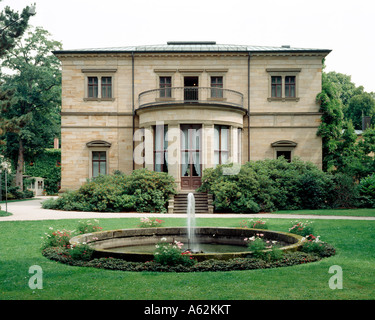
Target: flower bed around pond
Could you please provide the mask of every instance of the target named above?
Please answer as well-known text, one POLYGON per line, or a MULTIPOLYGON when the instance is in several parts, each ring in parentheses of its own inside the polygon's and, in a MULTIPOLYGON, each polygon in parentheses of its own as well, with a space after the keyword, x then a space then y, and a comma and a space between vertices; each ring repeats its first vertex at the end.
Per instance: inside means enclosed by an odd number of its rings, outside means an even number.
MULTIPOLYGON (((228 256, 224 259, 211 259, 209 255, 202 259, 196 259, 200 256, 182 250, 182 243, 174 238, 172 242, 163 236, 166 231, 174 233, 178 230, 178 232, 184 232, 184 228, 147 228, 141 233, 152 235, 155 239, 155 234, 159 234, 162 238, 156 238, 154 255, 149 255, 147 261, 129 261, 111 256, 101 257, 95 257, 93 248, 88 243, 99 240, 100 235, 114 235, 113 231, 94 232, 101 229, 89 221, 87 226, 80 225, 78 235, 66 230, 58 231, 51 230, 46 235, 44 244, 42 248, 42 253, 46 258, 73 266, 91 267, 114 270, 131 271, 183 272, 221 271, 263 269, 290 266, 318 261, 335 254, 335 248, 319 239, 321 237, 310 234, 306 235, 304 231, 313 231, 311 227, 306 229, 306 225, 301 225, 297 228, 292 228, 288 231, 294 230, 300 234, 295 237, 294 248, 299 251, 282 250, 277 246, 272 247, 272 242, 278 242, 269 237, 274 233, 280 238, 294 237, 288 233, 263 230, 256 230, 248 228, 216 228, 215 234, 224 230, 228 230, 236 235, 236 240, 248 245, 246 254, 228 256), (86 241, 77 242, 77 238, 86 241), (91 231, 90 235, 83 234, 91 231), (165 256, 156 256, 163 253, 165 256)), ((206 230, 206 234, 212 234, 213 228, 201 228, 206 230)), ((140 229, 128 229, 135 235, 140 229)))

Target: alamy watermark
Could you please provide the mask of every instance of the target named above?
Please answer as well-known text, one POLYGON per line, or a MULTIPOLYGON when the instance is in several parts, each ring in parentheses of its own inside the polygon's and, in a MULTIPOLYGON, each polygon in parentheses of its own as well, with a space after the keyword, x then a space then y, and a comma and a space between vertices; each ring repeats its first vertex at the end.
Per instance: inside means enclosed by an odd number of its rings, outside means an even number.
POLYGON ((134 163, 138 165, 153 164, 156 159, 153 153, 166 153, 166 159, 161 155, 159 161, 167 161, 167 165, 183 165, 191 162, 195 165, 204 165, 215 166, 219 163, 229 165, 223 167, 223 175, 235 175, 239 173, 241 168, 240 162, 241 152, 241 130, 237 128, 230 129, 230 127, 221 129, 221 133, 213 127, 203 127, 184 130, 174 127, 166 129, 163 121, 157 121, 156 126, 148 128, 143 128, 135 130, 133 137, 136 146, 134 147, 133 156, 134 163), (219 140, 223 141, 223 137, 225 137, 225 143, 219 148, 219 140), (153 150, 147 152, 146 149, 153 150), (190 155, 185 158, 188 153, 190 155))
POLYGON ((28 284, 30 289, 34 290, 37 289, 43 289, 43 271, 41 267, 37 265, 34 265, 29 268, 29 274, 33 274, 30 278, 28 284))
POLYGON ((341 267, 342 266, 334 265, 330 267, 328 272, 331 274, 335 274, 334 275, 330 277, 328 284, 329 284, 329 288, 333 290, 336 289, 343 289, 343 271, 341 267))

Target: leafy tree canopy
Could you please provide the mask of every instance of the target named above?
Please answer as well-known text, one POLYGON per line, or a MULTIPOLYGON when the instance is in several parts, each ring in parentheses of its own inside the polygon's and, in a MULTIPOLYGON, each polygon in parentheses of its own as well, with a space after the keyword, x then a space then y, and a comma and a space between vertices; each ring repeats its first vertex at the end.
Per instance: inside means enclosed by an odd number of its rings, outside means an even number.
POLYGON ((2 76, 2 82, 0 91, 4 93, 0 97, 2 99, 0 108, 1 126, 5 132, 0 138, 7 143, 3 151, 7 157, 17 164, 17 185, 22 187, 22 170, 25 157, 30 159, 42 149, 51 144, 54 138, 60 132, 59 113, 61 102, 61 78, 60 61, 52 54, 53 50, 61 49, 61 43, 51 40, 49 32, 39 27, 29 29, 22 39, 16 41, 15 47, 4 56, 1 66, 9 69, 13 72, 2 76))
POLYGON ((34 15, 34 7, 27 6, 27 7, 23 9, 21 13, 16 12, 12 10, 9 6, 6 6, 0 14, 0 57, 7 53, 11 49, 15 46, 16 40, 23 35, 27 27, 30 16, 34 15))

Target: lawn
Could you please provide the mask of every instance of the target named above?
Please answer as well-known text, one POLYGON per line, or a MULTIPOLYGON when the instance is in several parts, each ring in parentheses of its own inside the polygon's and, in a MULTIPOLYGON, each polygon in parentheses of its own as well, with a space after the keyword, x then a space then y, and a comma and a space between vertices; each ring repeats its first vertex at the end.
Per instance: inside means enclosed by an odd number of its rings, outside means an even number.
MULTIPOLYGON (((249 299, 260 300, 264 299, 278 300, 297 299, 308 300, 375 299, 375 253, 374 249, 375 237, 374 231, 375 221, 314 220, 315 233, 323 240, 335 246, 338 252, 335 256, 310 264, 275 269, 221 272, 183 273, 129 272, 114 271, 91 268, 73 267, 48 260, 41 255, 40 248, 42 237, 49 227, 72 230, 77 226, 78 220, 52 220, 50 221, 18 221, 0 222, 1 229, 0 238, 1 247, 0 256, 0 300, 34 300, 38 299, 49 300, 131 300, 135 299, 152 300, 245 300, 249 299), (328 272, 331 265, 339 265, 343 271, 343 289, 330 290, 328 283, 331 276, 328 272), (32 265, 39 265, 43 271, 43 289, 29 289, 28 282, 31 275, 27 272, 32 265)), ((100 225, 105 229, 130 228, 138 226, 139 219, 131 218, 100 219, 100 225)), ((238 218, 205 219, 201 218, 197 220, 199 226, 219 226, 236 227, 244 219, 238 218)), ((290 224, 289 219, 267 219, 272 230, 287 231, 290 224)), ((185 219, 165 217, 165 226, 185 226, 185 219)))
POLYGON ((3 217, 12 215, 12 213, 5 211, 0 210, 0 217, 3 217))
POLYGON ((367 217, 375 217, 375 209, 373 208, 359 208, 357 209, 336 209, 314 210, 281 210, 274 213, 281 214, 306 215, 321 215, 340 216, 344 216, 367 217))

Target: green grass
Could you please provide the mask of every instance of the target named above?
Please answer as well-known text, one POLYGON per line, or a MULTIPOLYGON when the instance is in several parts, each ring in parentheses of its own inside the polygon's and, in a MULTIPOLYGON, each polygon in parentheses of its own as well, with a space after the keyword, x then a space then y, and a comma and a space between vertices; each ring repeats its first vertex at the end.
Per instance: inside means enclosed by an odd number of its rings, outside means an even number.
POLYGON ((2 217, 11 216, 12 214, 12 213, 5 211, 0 210, 0 217, 2 217))
POLYGON ((0 205, 1 204, 8 202, 9 203, 16 202, 20 202, 34 200, 39 200, 42 198, 28 198, 24 199, 17 199, 9 200, 9 199, 6 201, 4 200, 0 201, 0 205))
MULTIPOLYGON (((1 222, 0 244, 0 300, 34 300, 38 299, 65 300, 138 299, 183 300, 234 299, 238 300, 255 299, 322 299, 326 300, 351 299, 375 299, 375 252, 374 248, 375 238, 375 221, 315 220, 314 227, 317 235, 321 235, 321 239, 335 246, 338 252, 335 256, 310 264, 275 269, 221 272, 182 273, 130 272, 114 271, 91 268, 74 267, 51 261, 43 257, 40 252, 41 238, 49 228, 74 230, 80 220, 53 220, 49 221, 17 221, 1 222), (39 265, 43 270, 43 290, 31 290, 27 284, 31 275, 28 271, 31 265, 39 265), (343 270, 343 290, 331 290, 327 283, 332 275, 327 272, 332 265, 340 265, 343 270)), ((100 219, 100 225, 105 229, 132 228, 137 226, 139 219, 127 218, 100 219)), ((198 226, 220 226, 235 227, 239 225, 241 218, 198 219, 198 226)), ((267 219, 272 230, 286 231, 290 225, 290 219, 267 219)), ((165 226, 186 226, 185 219, 165 218, 165 226)))
POLYGON ((279 214, 283 214, 304 215, 320 215, 341 216, 345 216, 366 217, 375 217, 375 208, 363 208, 359 209, 337 209, 315 210, 281 210, 274 213, 279 214))

